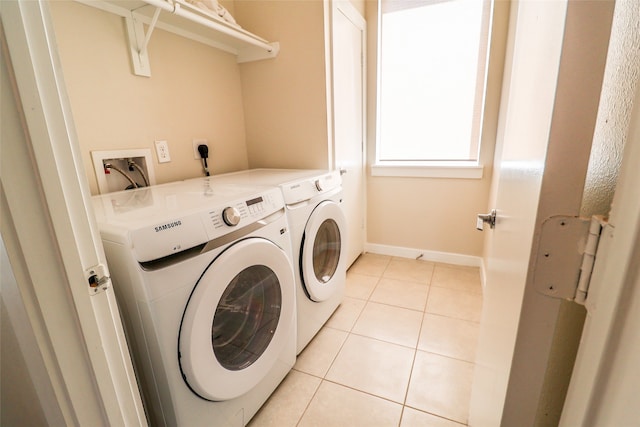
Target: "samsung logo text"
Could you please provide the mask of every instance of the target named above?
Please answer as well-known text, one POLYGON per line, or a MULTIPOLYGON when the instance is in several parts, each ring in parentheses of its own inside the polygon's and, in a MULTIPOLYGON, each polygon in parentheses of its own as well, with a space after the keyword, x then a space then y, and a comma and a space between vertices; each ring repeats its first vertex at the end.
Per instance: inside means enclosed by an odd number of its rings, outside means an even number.
POLYGON ((155 227, 155 232, 159 232, 167 230, 173 228, 178 227, 182 225, 182 222, 178 220, 179 221, 175 221, 155 227))

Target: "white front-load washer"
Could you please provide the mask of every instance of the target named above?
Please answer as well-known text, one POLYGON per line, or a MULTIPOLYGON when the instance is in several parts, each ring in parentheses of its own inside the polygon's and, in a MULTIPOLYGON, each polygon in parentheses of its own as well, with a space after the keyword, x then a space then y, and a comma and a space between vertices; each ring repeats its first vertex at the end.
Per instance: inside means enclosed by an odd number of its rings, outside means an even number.
POLYGON ((209 177, 93 197, 93 203, 117 299, 122 313, 139 383, 151 425, 190 426, 242 426, 246 424, 287 374, 296 360, 295 281, 291 258, 290 231, 286 219, 282 193, 279 189, 241 185, 212 186, 209 177))
POLYGON ((338 171, 270 169, 253 169, 214 176, 213 185, 222 185, 226 183, 278 186, 282 191, 291 232, 296 283, 297 331, 297 355, 301 352, 331 316, 343 300, 346 277, 346 255, 347 231, 346 220, 342 207, 342 181, 338 171))

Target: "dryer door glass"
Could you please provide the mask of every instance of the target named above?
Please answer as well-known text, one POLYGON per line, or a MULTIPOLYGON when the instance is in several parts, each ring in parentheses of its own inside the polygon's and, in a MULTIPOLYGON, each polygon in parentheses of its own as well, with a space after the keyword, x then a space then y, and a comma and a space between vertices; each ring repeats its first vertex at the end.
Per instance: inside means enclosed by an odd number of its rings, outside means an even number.
POLYGON ((278 324, 282 303, 281 287, 275 272, 263 265, 255 265, 245 269, 235 276, 223 293, 213 319, 211 340, 215 355, 220 364, 227 369, 234 371, 242 370, 254 363, 263 353, 271 341, 278 324))
POLYGON ((313 248, 313 268, 315 276, 320 283, 326 283, 332 278, 336 271, 340 257, 341 243, 340 231, 335 221, 331 219, 327 219, 321 224, 316 235, 313 248))
POLYGON ((346 220, 340 206, 332 201, 323 201, 312 212, 306 224, 300 252, 300 272, 305 293, 313 301, 318 302, 327 300, 343 292, 346 270, 345 264, 346 262, 344 246, 346 242, 346 220))

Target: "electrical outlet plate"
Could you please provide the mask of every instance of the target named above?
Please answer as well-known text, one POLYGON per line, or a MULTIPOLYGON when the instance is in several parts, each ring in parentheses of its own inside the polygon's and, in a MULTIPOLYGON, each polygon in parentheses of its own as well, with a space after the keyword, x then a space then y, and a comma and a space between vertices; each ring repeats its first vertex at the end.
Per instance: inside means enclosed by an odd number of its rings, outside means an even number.
POLYGON ((166 163, 171 161, 168 144, 166 140, 156 140, 155 143, 156 153, 158 158, 158 162, 161 163, 166 163))
POLYGON ((194 159, 199 160, 201 159, 200 152, 199 154, 198 147, 200 145, 207 145, 208 147, 208 140, 206 139, 193 139, 193 145, 194 159))

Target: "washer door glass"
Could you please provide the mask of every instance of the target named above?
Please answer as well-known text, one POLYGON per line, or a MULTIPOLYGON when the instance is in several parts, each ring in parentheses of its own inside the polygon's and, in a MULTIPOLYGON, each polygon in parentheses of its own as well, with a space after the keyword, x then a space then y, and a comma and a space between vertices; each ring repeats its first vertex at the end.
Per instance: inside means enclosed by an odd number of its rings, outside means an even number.
POLYGON ((338 204, 332 201, 322 201, 313 211, 306 223, 300 256, 301 275, 305 292, 310 299, 317 302, 324 301, 343 291, 346 272, 346 259, 344 247, 346 243, 346 220, 341 208, 338 204))
POLYGON ((255 362, 263 353, 271 341, 280 317, 282 301, 282 296, 278 279, 274 272, 269 268, 263 265, 252 265, 235 276, 222 295, 213 319, 211 340, 215 355, 220 364, 227 369, 235 371, 243 369, 255 362))
POLYGON ((185 308, 179 335, 178 356, 183 378, 194 393, 207 400, 219 401, 233 399, 253 389, 272 370, 275 363, 291 348, 291 360, 295 359, 295 345, 289 346, 295 339, 295 282, 293 270, 288 256, 279 246, 263 238, 251 237, 231 245, 217 256, 208 266, 195 286, 185 308))

